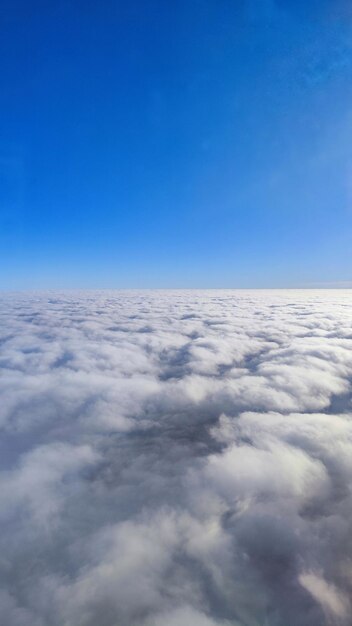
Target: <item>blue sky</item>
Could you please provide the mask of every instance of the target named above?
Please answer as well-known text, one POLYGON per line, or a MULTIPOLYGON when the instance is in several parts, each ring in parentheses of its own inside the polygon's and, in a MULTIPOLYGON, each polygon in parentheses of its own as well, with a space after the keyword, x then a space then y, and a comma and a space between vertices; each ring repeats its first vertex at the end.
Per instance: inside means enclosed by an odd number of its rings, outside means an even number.
POLYGON ((51 2, 2 0, 0 17, 1 77, 0 120, 0 287, 4 289, 75 287, 282 287, 344 284, 352 279, 352 250, 352 12, 347 1, 251 0, 106 1, 78 0, 51 2))

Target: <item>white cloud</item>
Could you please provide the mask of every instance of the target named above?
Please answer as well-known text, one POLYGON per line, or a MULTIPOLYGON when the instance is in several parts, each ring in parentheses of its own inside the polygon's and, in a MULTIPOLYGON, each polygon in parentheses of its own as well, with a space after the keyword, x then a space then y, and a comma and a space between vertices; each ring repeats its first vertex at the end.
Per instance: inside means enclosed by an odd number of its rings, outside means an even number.
POLYGON ((104 292, 3 295, 0 304, 0 454, 0 603, 6 626, 174 626, 252 626, 265 623, 269 626, 349 626, 351 613, 352 425, 351 385, 352 363, 350 315, 352 296, 348 291, 237 292, 233 291, 104 292))
POLYGON ((319 602, 327 613, 338 618, 349 618, 351 607, 347 597, 342 593, 336 589, 334 585, 328 584, 325 580, 315 573, 311 572, 307 573, 302 573, 299 577, 299 581, 304 588, 319 602))

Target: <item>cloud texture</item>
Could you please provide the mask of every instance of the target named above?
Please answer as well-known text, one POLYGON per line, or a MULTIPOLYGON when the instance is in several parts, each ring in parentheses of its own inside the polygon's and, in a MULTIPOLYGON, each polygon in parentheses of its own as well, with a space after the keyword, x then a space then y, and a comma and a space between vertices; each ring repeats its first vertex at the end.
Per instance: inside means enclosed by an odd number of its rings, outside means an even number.
POLYGON ((352 622, 352 431, 351 381, 352 365, 351 293, 347 291, 191 291, 111 292, 3 294, 0 305, 0 470, 0 609, 5 626, 349 626, 352 622))

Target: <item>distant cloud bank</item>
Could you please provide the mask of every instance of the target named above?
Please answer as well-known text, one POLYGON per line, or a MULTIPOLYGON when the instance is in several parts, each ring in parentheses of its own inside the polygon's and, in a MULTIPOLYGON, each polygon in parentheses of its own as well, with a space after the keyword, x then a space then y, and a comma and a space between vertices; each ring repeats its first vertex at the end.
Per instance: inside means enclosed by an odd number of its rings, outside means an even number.
POLYGON ((1 622, 9 626, 334 626, 350 626, 352 617, 352 419, 351 388, 352 362, 351 291, 219 291, 73 292, 2 295, 0 303, 0 600, 1 622))

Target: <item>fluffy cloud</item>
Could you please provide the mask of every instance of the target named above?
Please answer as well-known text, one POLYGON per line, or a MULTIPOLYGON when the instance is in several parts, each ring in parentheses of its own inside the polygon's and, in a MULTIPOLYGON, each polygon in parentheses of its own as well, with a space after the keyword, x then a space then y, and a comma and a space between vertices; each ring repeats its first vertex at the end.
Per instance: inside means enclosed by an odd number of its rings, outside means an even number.
POLYGON ((347 291, 241 291, 107 292, 3 294, 0 304, 0 528, 0 609, 7 626, 242 626, 283 626, 350 625, 352 617, 352 427, 351 412, 352 336, 350 318, 352 295, 347 291))

